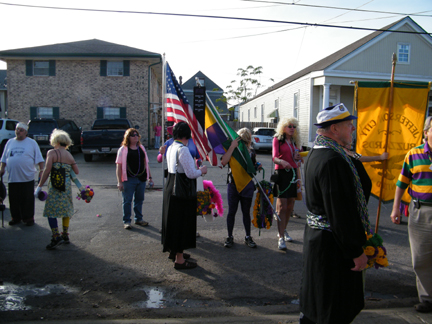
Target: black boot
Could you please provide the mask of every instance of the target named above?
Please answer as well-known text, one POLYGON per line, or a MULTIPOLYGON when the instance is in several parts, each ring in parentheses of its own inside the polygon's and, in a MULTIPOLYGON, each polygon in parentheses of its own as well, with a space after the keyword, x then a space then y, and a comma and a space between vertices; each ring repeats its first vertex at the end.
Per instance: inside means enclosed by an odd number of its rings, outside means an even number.
POLYGON ((61 236, 56 237, 58 238, 52 238, 51 243, 46 246, 46 249, 50 250, 54 249, 58 246, 62 244, 64 242, 61 236))

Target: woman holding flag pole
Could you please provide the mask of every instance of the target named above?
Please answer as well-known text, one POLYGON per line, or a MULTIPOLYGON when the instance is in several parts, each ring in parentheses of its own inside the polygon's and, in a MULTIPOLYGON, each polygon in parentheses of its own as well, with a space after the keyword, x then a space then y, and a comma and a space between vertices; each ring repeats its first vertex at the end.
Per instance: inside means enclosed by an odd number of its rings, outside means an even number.
MULTIPOLYGON (((256 244, 251 237, 251 222, 250 209, 255 189, 254 181, 250 180, 250 181, 241 192, 238 192, 230 168, 228 175, 228 186, 227 190, 228 200, 228 211, 227 220, 228 236, 224 244, 224 246, 228 248, 232 247, 234 243, 233 234, 233 230, 235 221, 235 217, 238 207, 240 201, 243 217, 243 222, 245 229, 245 235, 244 243, 252 248, 256 248, 256 244)), ((221 159, 221 164, 224 166, 229 163, 230 163, 233 152, 238 147, 240 140, 245 143, 251 157, 253 164, 257 167, 256 155, 251 146, 252 137, 250 130, 246 128, 242 128, 236 133, 240 136, 233 140, 229 148, 221 159)))

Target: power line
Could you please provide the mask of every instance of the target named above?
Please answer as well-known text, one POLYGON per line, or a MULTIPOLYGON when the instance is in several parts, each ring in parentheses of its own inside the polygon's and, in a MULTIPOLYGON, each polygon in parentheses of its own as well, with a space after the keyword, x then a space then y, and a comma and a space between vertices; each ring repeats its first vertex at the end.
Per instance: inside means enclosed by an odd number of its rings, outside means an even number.
MULTIPOLYGON (((301 27, 296 27, 292 28, 279 30, 267 32, 253 34, 237 36, 233 36, 224 38, 214 39, 209 39, 206 41, 211 42, 219 41, 236 39, 252 37, 278 33, 289 31, 291 31, 303 28, 307 28, 307 26, 299 26, 301 27)), ((184 43, 199 43, 207 40, 193 40, 195 41, 191 41, 181 42, 184 43)))
MULTIPOLYGON (((165 16, 186 17, 197 18, 220 19, 231 20, 248 21, 259 22, 298 25, 316 27, 336 28, 356 30, 375 31, 408 34, 421 34, 432 35, 432 33, 411 31, 395 30, 387 30, 363 27, 358 27, 334 25, 288 21, 273 20, 248 18, 221 16, 204 15, 184 14, 178 13, 156 12, 132 11, 109 10, 101 9, 89 9, 77 8, 63 7, 41 6, 19 4, 15 4, 0 2, 0 5, 4 5, 24 7, 32 8, 61 10, 82 11, 92 12, 111 13, 134 14, 160 15, 165 16)), ((240 0, 243 1, 260 1, 258 0, 240 0)))
MULTIPOLYGON (((404 13, 400 13, 394 12, 380 11, 363 9, 355 8, 357 9, 341 7, 325 6, 306 4, 293 3, 289 3, 277 1, 252 0, 240 0, 238 1, 249 2, 255 2, 269 4, 278 4, 290 6, 297 6, 308 7, 325 9, 329 9, 344 10, 362 12, 372 13, 376 13, 393 14, 405 16, 408 14, 404 13)), ((415 16, 428 17, 432 17, 432 15, 414 14, 411 15, 415 16)), ((427 10, 429 11, 423 11, 426 12, 431 12, 432 10, 427 10)))
POLYGON ((355 9, 359 9, 359 8, 364 6, 371 2, 375 1, 373 0, 370 1, 354 9, 350 10, 347 12, 342 13, 332 18, 330 18, 326 20, 322 21, 325 22, 327 22, 335 19, 342 16, 347 14, 351 12, 357 10, 355 9))

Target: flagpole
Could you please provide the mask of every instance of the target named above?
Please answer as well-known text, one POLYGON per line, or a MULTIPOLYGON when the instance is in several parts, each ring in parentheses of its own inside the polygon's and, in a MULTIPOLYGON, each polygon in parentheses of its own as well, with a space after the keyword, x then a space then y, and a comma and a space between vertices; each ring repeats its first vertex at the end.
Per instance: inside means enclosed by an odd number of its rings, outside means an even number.
MULTIPOLYGON (((396 55, 397 54, 393 53, 392 58, 392 66, 391 79, 389 99, 389 106, 387 122, 386 130, 385 143, 384 149, 386 154, 387 152, 389 138, 390 122, 390 115, 393 108, 394 85, 394 79, 396 63, 396 55)), ((381 208, 382 198, 384 186, 384 176, 386 172, 387 166, 387 159, 383 161, 383 165, 381 181, 379 199, 376 222, 375 227, 375 233, 378 233, 379 221, 381 208)))
MULTIPOLYGON (((163 54, 162 63, 162 74, 163 72, 162 79, 162 135, 162 143, 160 144, 164 145, 165 141, 165 116, 167 103, 166 96, 166 64, 165 53, 163 54)), ((165 182, 164 161, 164 154, 163 153, 162 157, 162 161, 161 165, 162 171, 162 181, 163 189, 165 186, 165 182)), ((163 190, 163 199, 164 197, 164 191, 166 190, 163 190)))
MULTIPOLYGON (((258 180, 256 179, 255 175, 252 175, 259 187, 264 196, 271 207, 273 211, 273 213, 277 218, 280 222, 281 220, 270 201, 262 187, 258 180)), ((224 123, 219 123, 220 126, 224 128, 225 133, 230 137, 230 140, 234 140, 231 136, 230 132, 226 129, 224 123)), ((206 92, 206 97, 208 102, 212 105, 212 107, 216 112, 216 109, 213 104, 213 103, 207 93, 206 92)), ((245 163, 246 161, 246 159, 241 151, 238 146, 236 148, 240 154, 240 155, 244 161, 245 163)), ((219 116, 218 116, 219 118, 221 117, 219 116)))

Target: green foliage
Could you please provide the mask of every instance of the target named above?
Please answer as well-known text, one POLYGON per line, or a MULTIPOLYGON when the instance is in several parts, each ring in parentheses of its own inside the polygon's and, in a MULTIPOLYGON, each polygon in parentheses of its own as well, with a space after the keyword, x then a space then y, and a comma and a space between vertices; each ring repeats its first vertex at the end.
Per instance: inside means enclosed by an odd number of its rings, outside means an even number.
POLYGON ((237 76, 239 76, 239 80, 235 80, 231 81, 231 84, 227 86, 222 100, 228 103, 228 101, 233 102, 233 105, 235 105, 246 101, 257 95, 258 90, 264 86, 260 81, 260 76, 263 72, 262 66, 256 67, 249 65, 246 69, 238 68, 237 76))

